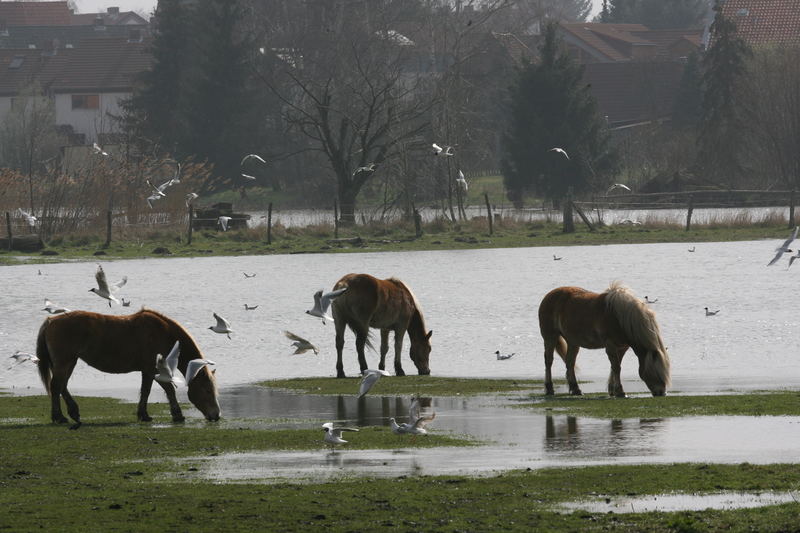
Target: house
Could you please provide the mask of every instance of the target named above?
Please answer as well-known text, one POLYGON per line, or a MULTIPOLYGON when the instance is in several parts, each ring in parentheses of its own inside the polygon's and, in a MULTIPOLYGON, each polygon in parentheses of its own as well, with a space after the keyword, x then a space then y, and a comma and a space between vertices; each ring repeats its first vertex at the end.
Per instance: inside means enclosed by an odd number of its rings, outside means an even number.
POLYGON ((105 13, 85 13, 77 14, 73 13, 70 18, 70 24, 78 26, 94 25, 101 21, 105 27, 114 26, 147 25, 148 21, 135 12, 131 11, 121 12, 119 7, 108 7, 105 13))
POLYGON ((21 90, 35 82, 55 103, 56 124, 72 135, 73 142, 90 144, 96 142, 103 144, 119 131, 113 116, 121 114, 121 101, 131 94, 136 76, 150 66, 151 57, 147 49, 148 43, 143 39, 134 40, 126 38, 107 38, 83 40, 71 48, 63 48, 55 45, 44 49, 0 49, 0 121, 10 112, 21 90))
POLYGON ((67 25, 71 24, 71 12, 66 1, 44 2, 22 2, 0 1, 0 33, 6 28, 18 26, 44 26, 67 25))
POLYGON ((737 35, 752 46, 768 44, 775 44, 785 46, 800 45, 800 0, 725 0, 721 5, 721 13, 736 24, 737 35))

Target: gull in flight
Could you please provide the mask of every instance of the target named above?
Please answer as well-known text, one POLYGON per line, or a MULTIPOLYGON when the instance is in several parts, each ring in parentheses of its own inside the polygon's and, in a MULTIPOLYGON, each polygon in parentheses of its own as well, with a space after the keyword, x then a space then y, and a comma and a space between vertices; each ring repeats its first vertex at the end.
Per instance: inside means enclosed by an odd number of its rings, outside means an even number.
POLYGON ((254 176, 248 174, 242 173, 241 172, 241 176, 248 180, 255 181, 257 178, 254 176))
POLYGON ((368 165, 356 168, 352 175, 355 176, 360 173, 363 172, 374 172, 375 170, 376 165, 373 161, 373 163, 369 163, 368 165))
POLYGON ((324 441, 331 445, 331 449, 333 450, 335 445, 349 442, 341 438, 342 431, 360 431, 356 428, 342 427, 338 428, 334 428, 334 425, 331 421, 322 425, 325 432, 324 441))
POLYGON ((456 181, 457 183, 461 188, 463 192, 467 192, 468 190, 468 184, 466 181, 465 176, 461 170, 459 170, 458 173, 458 177, 456 181))
POLYGON ((262 157, 256 154, 248 154, 243 157, 243 158, 240 163, 240 166, 243 166, 248 160, 253 159, 257 160, 258 161, 263 164, 267 163, 262 157))
POLYGON ((333 322, 334 320, 328 313, 329 308, 332 300, 339 296, 347 290, 347 287, 328 292, 323 294, 323 290, 317 291, 314 295, 314 307, 306 312, 308 314, 322 319, 324 325, 326 320, 333 322))
POLYGON ((245 303, 244 306, 245 310, 254 310, 258 308, 260 306, 256 305, 251 306, 245 303))
POLYGON ((286 337, 293 341, 291 345, 296 347, 296 351, 292 355, 302 354, 312 349, 316 356, 319 352, 317 347, 307 340, 285 329, 284 333, 286 337))
POLYGON ((51 314, 55 315, 55 314, 71 312, 69 311, 71 310, 56 304, 48 299, 45 299, 44 302, 45 307, 42 310, 46 311, 51 314))
POLYGON ((230 329, 230 325, 228 321, 214 312, 213 315, 217 322, 215 325, 208 328, 216 333, 225 334, 230 340, 230 334, 234 331, 230 329))
POLYGON ((227 231, 228 227, 228 224, 231 219, 231 217, 227 216, 220 216, 217 221, 217 224, 221 226, 223 230, 223 231, 227 231))
POLYGON ((793 231, 791 235, 786 239, 780 247, 776 249, 776 254, 773 259, 769 262, 767 266, 770 266, 774 264, 782 257, 784 253, 791 253, 792 251, 789 247, 791 244, 797 237, 800 226, 796 226, 793 231))
POLYGON ((495 353, 497 360, 507 360, 511 358, 515 355, 515 352, 510 354, 501 354, 498 349, 495 353))
POLYGON ((187 383, 177 368, 180 352, 180 344, 177 340, 166 357, 161 354, 157 354, 156 359, 156 366, 157 374, 154 379, 161 383, 170 383, 176 388, 187 383))
MULTIPOLYGON (((185 381, 188 385, 194 379, 204 366, 211 365, 215 365, 216 363, 212 361, 201 358, 190 360, 187 366, 185 381)), ((212 373, 216 371, 212 371, 212 373)))
POLYGON ((110 286, 107 282, 105 273, 101 265, 98 264, 98 268, 95 275, 98 287, 89 289, 89 291, 94 293, 103 298, 108 300, 109 307, 111 307, 111 302, 121 303, 113 294, 126 284, 127 280, 127 276, 125 276, 118 282, 110 286))
POLYGON ((651 301, 647 295, 645 295, 644 299, 646 303, 651 304, 656 303, 658 300, 658 298, 652 300, 651 301))
POLYGON ((615 190, 620 189, 631 191, 629 187, 624 184, 620 183, 615 183, 607 190, 607 194, 615 190))
POLYGON ((14 364, 17 365, 29 361, 33 363, 39 363, 39 358, 35 355, 30 353, 17 350, 16 352, 9 357, 14 360, 14 364))
POLYGON ((99 155, 106 156, 110 155, 106 152, 95 142, 92 147, 94 154, 99 155))
POLYGON ((27 223, 30 227, 34 227, 37 221, 37 217, 36 217, 18 207, 18 211, 21 216, 25 219, 27 223))
POLYGON ((559 147, 554 147, 547 151, 553 151, 557 153, 563 154, 568 160, 570 159, 566 151, 563 149, 559 147))
POLYGON ((428 431, 423 427, 435 418, 435 412, 428 416, 420 416, 420 408, 418 398, 414 398, 409 408, 409 422, 398 425, 394 418, 390 418, 390 426, 393 433, 400 434, 425 435, 428 431))
POLYGON ((719 309, 715 311, 709 311, 708 307, 705 307, 705 316, 713 316, 717 315, 720 311, 719 309))
POLYGON ((247 278, 252 278, 256 276, 257 274, 258 273, 247 274, 249 273, 243 272, 244 277, 247 278))
POLYGON ((382 376, 390 376, 388 371, 376 369, 366 369, 363 374, 360 384, 358 396, 356 397, 360 398, 366 394, 382 376))
POLYGON ((192 204, 194 200, 198 198, 199 194, 192 192, 191 192, 186 195, 185 200, 186 207, 188 207, 192 204))
POLYGON ((152 208, 153 206, 153 202, 161 199, 163 197, 155 193, 149 196, 148 196, 146 200, 148 204, 149 208, 153 209, 152 208))
POLYGON ((788 266, 787 267, 787 271, 788 269, 796 259, 800 258, 800 250, 798 250, 797 254, 793 256, 790 257, 788 266))
POLYGON ((436 156, 453 156, 454 154, 452 146, 447 146, 447 145, 443 147, 433 142, 432 146, 433 150, 433 154, 436 156))

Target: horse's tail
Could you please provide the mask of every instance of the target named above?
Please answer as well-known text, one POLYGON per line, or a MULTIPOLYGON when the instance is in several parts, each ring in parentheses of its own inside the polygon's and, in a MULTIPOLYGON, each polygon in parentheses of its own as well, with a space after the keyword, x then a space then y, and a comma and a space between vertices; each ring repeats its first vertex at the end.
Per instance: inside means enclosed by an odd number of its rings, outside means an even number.
POLYGON ((52 375, 52 363, 45 336, 47 327, 49 323, 49 319, 45 319, 40 328, 37 339, 36 351, 36 355, 38 359, 38 371, 46 392, 50 395, 50 386, 52 375))
POLYGON ((656 320, 655 314, 642 300, 637 297, 626 287, 615 280, 605 293, 607 307, 614 316, 628 339, 628 343, 633 347, 646 350, 651 355, 646 358, 644 371, 659 378, 666 386, 670 386, 670 361, 660 333, 660 329, 656 320))
POLYGON ((567 344, 564 338, 560 334, 557 338, 555 347, 556 351, 565 362, 567 362, 565 358, 567 350, 567 344))

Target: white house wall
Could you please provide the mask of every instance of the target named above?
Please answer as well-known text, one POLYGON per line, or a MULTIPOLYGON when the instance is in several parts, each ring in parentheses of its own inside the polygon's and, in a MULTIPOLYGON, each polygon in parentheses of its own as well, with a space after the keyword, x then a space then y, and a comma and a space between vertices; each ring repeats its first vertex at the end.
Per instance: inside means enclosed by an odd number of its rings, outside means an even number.
POLYGON ((71 125, 75 133, 84 134, 86 138, 86 143, 92 143, 97 141, 98 133, 114 133, 120 131, 116 123, 108 115, 120 116, 122 112, 120 102, 125 98, 129 97, 131 93, 73 93, 77 94, 99 94, 99 109, 72 109, 72 93, 68 94, 57 94, 55 98, 56 120, 57 125, 71 125))

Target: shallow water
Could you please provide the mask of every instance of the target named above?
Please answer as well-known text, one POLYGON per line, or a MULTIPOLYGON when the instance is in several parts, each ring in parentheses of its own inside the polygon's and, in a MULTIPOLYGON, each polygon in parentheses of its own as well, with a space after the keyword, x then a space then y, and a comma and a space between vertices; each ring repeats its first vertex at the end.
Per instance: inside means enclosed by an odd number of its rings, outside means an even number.
POLYGON ((645 512, 669 512, 713 509, 718 510, 726 510, 759 507, 799 501, 797 497, 793 492, 782 492, 766 491, 764 492, 729 492, 709 494, 663 494, 638 497, 631 497, 619 498, 615 497, 601 498, 596 501, 582 501, 565 503, 562 507, 568 512, 579 510, 590 512, 636 513, 645 512))

